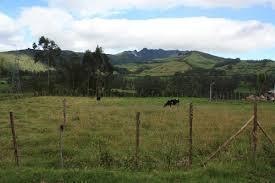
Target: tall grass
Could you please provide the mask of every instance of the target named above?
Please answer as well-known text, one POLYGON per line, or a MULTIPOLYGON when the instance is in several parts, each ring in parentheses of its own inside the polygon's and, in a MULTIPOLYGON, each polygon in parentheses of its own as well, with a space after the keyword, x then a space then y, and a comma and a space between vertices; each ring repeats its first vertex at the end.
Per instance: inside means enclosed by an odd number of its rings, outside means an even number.
MULTIPOLYGON (((187 169, 188 141, 188 105, 191 99, 183 99, 180 107, 166 108, 161 107, 166 98, 104 98, 100 103, 91 98, 67 97, 68 109, 68 125, 65 129, 64 144, 64 160, 66 168, 78 168, 83 169, 104 168, 110 170, 136 170, 134 157, 135 147, 135 112, 141 112, 141 131, 140 162, 139 171, 175 171, 187 169)), ((0 145, 1 149, 0 160, 0 168, 9 168, 14 166, 13 153, 11 147, 11 136, 8 119, 8 112, 13 111, 15 115, 15 122, 18 139, 21 165, 25 167, 35 168, 59 168, 58 141, 58 128, 62 121, 62 97, 38 97, 13 100, 5 100, 0 103, 0 145)), ((243 125, 253 114, 252 104, 243 102, 217 102, 209 103, 205 100, 193 99, 194 107, 193 137, 194 145, 194 169, 199 168, 201 163, 212 152, 243 125)), ((251 161, 250 133, 253 126, 251 126, 242 134, 224 151, 216 157, 209 166, 225 164, 230 166, 234 164, 244 166, 251 161)), ((259 138, 258 153, 258 162, 264 165, 265 169, 274 169, 274 148, 268 144, 262 134, 258 132, 259 138)), ((259 107, 259 119, 269 135, 275 140, 275 128, 273 112, 275 108, 274 104, 262 103, 259 107)))

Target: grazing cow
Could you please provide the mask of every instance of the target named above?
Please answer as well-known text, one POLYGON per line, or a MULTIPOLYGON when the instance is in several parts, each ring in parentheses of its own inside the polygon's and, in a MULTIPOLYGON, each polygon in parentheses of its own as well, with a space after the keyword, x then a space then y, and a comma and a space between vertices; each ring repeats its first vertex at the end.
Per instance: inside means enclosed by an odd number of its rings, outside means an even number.
POLYGON ((164 105, 164 107, 169 106, 171 107, 173 105, 178 105, 180 101, 178 100, 180 99, 170 99, 172 100, 168 100, 164 105))

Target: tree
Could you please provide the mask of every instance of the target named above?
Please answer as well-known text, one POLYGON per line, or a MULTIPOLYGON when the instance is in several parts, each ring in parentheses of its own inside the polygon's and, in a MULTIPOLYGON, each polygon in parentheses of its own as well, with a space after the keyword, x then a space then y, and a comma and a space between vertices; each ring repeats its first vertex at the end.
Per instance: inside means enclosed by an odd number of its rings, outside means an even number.
POLYGON ((69 56, 68 60, 63 61, 63 63, 61 60, 61 68, 59 69, 61 77, 61 81, 66 85, 66 88, 69 88, 74 93, 78 93, 78 91, 80 88, 82 83, 83 71, 84 70, 83 66, 80 61, 82 61, 81 60, 80 56, 74 53, 69 56))
POLYGON ((83 64, 87 73, 87 94, 89 97, 90 93, 90 80, 96 69, 96 65, 95 60, 93 57, 93 53, 90 50, 86 50, 83 57, 83 64))
POLYGON ((266 73, 261 73, 257 75, 257 89, 258 95, 264 94, 263 93, 267 90, 268 90, 267 86, 268 76, 266 73))
POLYGON ((55 63, 55 59, 61 54, 61 50, 57 44, 52 40, 43 36, 39 38, 38 44, 34 43, 33 44, 33 49, 36 50, 34 58, 35 60, 35 62, 41 61, 42 62, 47 62, 48 68, 48 80, 47 85, 48 83, 48 92, 49 94, 51 90, 50 79, 50 72, 51 68, 55 63))
POLYGON ((5 75, 4 62, 5 62, 4 58, 1 58, 0 61, 0 76, 3 75, 4 76, 5 75))
POLYGON ((102 89, 108 80, 109 78, 112 74, 114 69, 110 62, 110 60, 107 55, 103 53, 103 51, 101 47, 97 46, 95 52, 92 53, 89 49, 84 54, 83 59, 83 63, 86 69, 87 75, 87 93, 89 96, 90 85, 90 81, 92 77, 95 79, 95 86, 96 96, 98 100, 100 100, 102 89))
POLYGON ((155 77, 147 75, 147 76, 137 78, 136 80, 135 78, 135 88, 139 96, 162 96, 166 86, 165 81, 163 80, 159 77, 155 77))
POLYGON ((113 71, 114 70, 112 65, 111 65, 109 57, 105 54, 103 52, 102 48, 98 46, 97 45, 95 52, 93 53, 93 57, 95 62, 96 70, 95 74, 96 82, 96 94, 97 100, 100 100, 102 93, 102 89, 106 87, 106 83, 111 75, 112 75, 113 71))

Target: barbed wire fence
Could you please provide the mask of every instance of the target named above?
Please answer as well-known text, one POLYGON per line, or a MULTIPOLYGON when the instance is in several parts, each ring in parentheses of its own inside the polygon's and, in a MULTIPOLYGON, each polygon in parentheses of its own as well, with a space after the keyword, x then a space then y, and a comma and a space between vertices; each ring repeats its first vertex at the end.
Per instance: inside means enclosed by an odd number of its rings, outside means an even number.
MULTIPOLYGON (((265 137, 268 143, 274 148, 274 143, 271 137, 265 130, 265 128, 259 120, 258 111, 258 104, 255 102, 249 118, 244 117, 244 121, 238 123, 239 125, 233 125, 227 126, 224 123, 222 129, 216 124, 212 126, 208 124, 198 124, 199 115, 202 111, 198 105, 192 103, 188 104, 184 104, 185 113, 183 129, 179 128, 176 130, 164 131, 155 131, 154 134, 147 134, 146 130, 149 124, 146 124, 146 118, 143 118, 144 112, 137 112, 131 123, 130 123, 133 128, 132 133, 128 133, 130 144, 126 144, 118 146, 119 150, 127 152, 128 157, 124 157, 115 153, 112 155, 111 151, 104 149, 106 145, 99 135, 97 142, 91 142, 99 149, 94 149, 92 153, 99 150, 99 156, 97 161, 98 165, 89 165, 93 167, 102 166, 129 166, 134 169, 138 169, 149 166, 153 169, 157 169, 160 165, 169 169, 182 168, 190 168, 198 166, 205 166, 221 153, 229 154, 234 152, 226 150, 230 144, 236 147, 231 147, 232 149, 237 148, 235 143, 238 143, 238 137, 245 133, 249 135, 249 142, 245 141, 251 155, 252 162, 256 162, 257 156, 257 149, 260 142, 258 137, 260 133, 265 137), (163 163, 158 159, 164 158, 163 163), (207 133, 205 136, 201 132, 207 133), (153 143, 143 143, 149 141, 153 143), (225 128, 228 132, 224 133, 225 128), (247 128, 252 125, 252 128, 247 128), (121 161, 124 163, 119 163, 121 161)), ((17 133, 17 128, 32 128, 20 125, 18 125, 16 118, 16 112, 9 112, 9 119, 10 125, 5 125, 0 127, 0 139, 10 137, 11 143, 9 144, 1 143, 1 148, 3 154, 2 158, 3 163, 8 163, 4 156, 13 157, 16 166, 26 166, 22 160, 26 157, 35 159, 32 154, 28 153, 27 149, 21 150, 26 144, 35 144, 31 141, 37 137, 32 136, 26 137, 23 135, 24 130, 20 130, 21 134, 17 133)), ((66 146, 66 139, 72 135, 70 130, 71 126, 68 119, 68 112, 70 118, 76 118, 78 111, 67 111, 68 105, 72 106, 76 104, 68 104, 68 100, 64 99, 61 106, 62 110, 58 112, 60 124, 56 129, 56 136, 51 139, 56 142, 55 155, 48 156, 40 154, 48 159, 53 158, 56 162, 54 167, 66 168, 70 167, 68 160, 68 150, 66 146)), ((112 143, 111 139, 117 139, 118 142, 124 137, 114 132, 113 136, 101 137, 109 139, 107 145, 112 143)), ((246 152, 242 152, 243 156, 247 156, 246 152)), ((102 130, 100 127, 94 130, 102 130)), ((207 121, 212 119, 203 119, 207 121)), ((38 140, 34 143, 40 143, 38 140)), ((80 148, 77 152, 81 152, 80 148)))

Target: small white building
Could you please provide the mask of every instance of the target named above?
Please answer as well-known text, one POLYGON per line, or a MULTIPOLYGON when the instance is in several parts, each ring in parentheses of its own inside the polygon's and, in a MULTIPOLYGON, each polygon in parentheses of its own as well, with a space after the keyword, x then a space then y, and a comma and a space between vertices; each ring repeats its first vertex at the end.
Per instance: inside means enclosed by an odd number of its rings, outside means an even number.
POLYGON ((275 94, 275 90, 271 89, 273 90, 269 90, 268 93, 269 94, 271 95, 272 93, 274 95, 275 94))
POLYGON ((269 90, 267 93, 268 95, 267 96, 268 100, 275 101, 275 90, 271 89, 273 90, 269 90))

